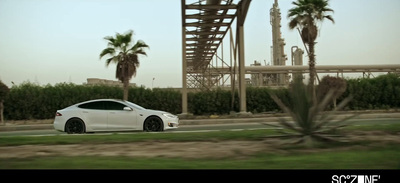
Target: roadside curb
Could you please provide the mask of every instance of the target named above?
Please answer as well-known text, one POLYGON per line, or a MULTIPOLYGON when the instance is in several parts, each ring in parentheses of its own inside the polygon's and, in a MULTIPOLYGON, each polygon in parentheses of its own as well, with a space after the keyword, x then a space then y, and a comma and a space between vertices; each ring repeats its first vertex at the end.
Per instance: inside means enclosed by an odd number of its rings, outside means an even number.
MULTIPOLYGON (((201 125, 218 124, 241 123, 256 123, 275 122, 279 121, 279 118, 291 119, 287 116, 262 116, 258 117, 253 117, 231 118, 219 118, 197 119, 180 119, 180 125, 201 125)), ((12 131, 35 130, 49 130, 54 129, 53 124, 39 124, 25 125, 27 124, 19 125, 10 124, 5 126, 0 126, 0 132, 12 131)), ((390 112, 386 113, 361 113, 353 119, 365 119, 388 118, 400 118, 400 112, 390 112)), ((348 113, 346 114, 338 114, 337 117, 339 119, 347 117, 357 113, 348 113)))

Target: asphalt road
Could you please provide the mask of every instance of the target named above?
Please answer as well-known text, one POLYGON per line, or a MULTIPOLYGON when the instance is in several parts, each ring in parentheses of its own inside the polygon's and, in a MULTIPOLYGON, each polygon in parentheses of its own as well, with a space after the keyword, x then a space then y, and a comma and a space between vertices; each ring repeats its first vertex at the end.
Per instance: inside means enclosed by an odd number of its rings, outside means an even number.
MULTIPOLYGON (((251 122, 247 123, 237 123, 215 124, 193 125, 183 125, 178 128, 179 129, 169 130, 161 133, 169 133, 198 132, 217 131, 228 130, 232 131, 247 130, 266 129, 270 129, 274 128, 274 127, 255 122, 251 122)), ((69 135, 64 132, 60 132, 55 130, 49 129, 43 130, 32 130, 10 131, 4 131, 0 132, 0 137, 13 136, 41 136, 64 135, 69 135)), ((400 123, 400 118, 377 118, 373 119, 357 119, 351 120, 352 125, 384 125, 396 123, 400 123)), ((135 131, 131 132, 108 132, 88 133, 87 135, 99 134, 114 133, 145 133, 140 131, 135 131)), ((270 124, 277 124, 277 122, 267 122, 270 124)))

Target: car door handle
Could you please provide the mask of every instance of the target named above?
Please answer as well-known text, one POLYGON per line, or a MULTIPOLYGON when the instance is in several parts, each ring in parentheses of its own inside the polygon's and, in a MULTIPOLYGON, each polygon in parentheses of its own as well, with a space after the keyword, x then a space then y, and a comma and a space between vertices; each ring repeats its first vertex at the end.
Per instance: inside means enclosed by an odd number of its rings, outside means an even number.
POLYGON ((83 111, 83 113, 90 113, 87 111, 83 111))

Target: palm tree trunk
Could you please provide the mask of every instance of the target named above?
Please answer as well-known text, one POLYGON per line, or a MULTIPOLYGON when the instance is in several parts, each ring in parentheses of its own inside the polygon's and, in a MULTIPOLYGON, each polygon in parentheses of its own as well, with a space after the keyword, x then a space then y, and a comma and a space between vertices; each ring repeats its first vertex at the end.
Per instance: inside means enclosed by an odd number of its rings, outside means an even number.
POLYGON ((309 82, 309 92, 313 93, 312 94, 312 99, 315 103, 316 101, 316 93, 314 84, 316 72, 315 65, 315 57, 314 50, 315 42, 313 41, 312 40, 309 44, 309 52, 310 50, 309 57, 309 71, 310 69, 309 77, 310 75, 309 82))
POLYGON ((337 106, 337 100, 335 96, 333 100, 335 101, 333 101, 334 105, 334 110, 336 110, 337 106))
POLYGON ((123 96, 123 100, 126 100, 127 102, 128 98, 129 84, 129 79, 125 78, 123 84, 123 89, 124 91, 123 96))
POLYGON ((1 123, 0 124, 5 125, 4 117, 3 116, 4 108, 3 101, 0 101, 0 121, 1 123))

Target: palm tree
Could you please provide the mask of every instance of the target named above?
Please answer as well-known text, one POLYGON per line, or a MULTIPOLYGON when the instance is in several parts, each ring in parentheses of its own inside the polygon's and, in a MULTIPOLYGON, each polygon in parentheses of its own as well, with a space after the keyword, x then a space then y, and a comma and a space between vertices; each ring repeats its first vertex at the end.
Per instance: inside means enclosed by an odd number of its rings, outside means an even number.
POLYGON ((106 60, 106 66, 109 66, 110 63, 113 62, 117 64, 116 69, 116 78, 123 83, 124 92, 123 96, 123 100, 128 100, 129 80, 134 76, 136 76, 137 69, 140 65, 138 56, 143 55, 147 56, 146 51, 145 53, 144 48, 150 48, 147 44, 141 40, 138 40, 134 45, 132 39, 133 31, 129 30, 127 33, 123 34, 116 33, 115 37, 109 36, 103 38, 108 41, 108 46, 100 54, 100 59, 107 54, 111 57, 106 60))
POLYGON ((9 93, 10 91, 10 90, 0 79, 0 124, 5 125, 4 116, 3 117, 4 107, 3 102, 4 104, 5 99, 9 93))
POLYGON ((318 33, 318 28, 316 23, 321 22, 325 19, 331 20, 334 24, 334 19, 329 15, 326 14, 330 12, 335 12, 328 7, 329 0, 298 0, 291 3, 296 6, 288 10, 289 26, 290 29, 298 29, 304 44, 308 45, 309 67, 310 73, 309 84, 309 88, 313 94, 313 100, 316 100, 316 96, 314 84, 316 72, 315 69, 315 52, 314 48, 316 43, 315 41, 317 37, 318 33))

